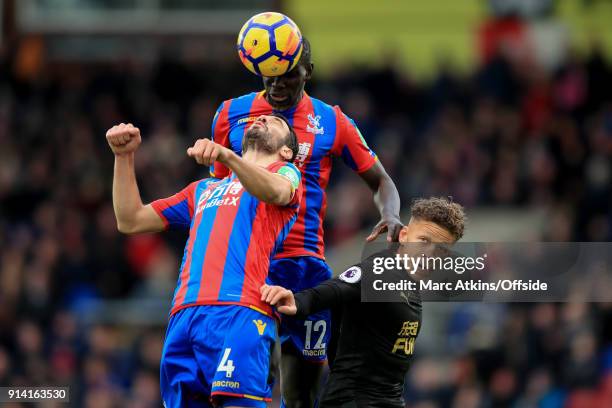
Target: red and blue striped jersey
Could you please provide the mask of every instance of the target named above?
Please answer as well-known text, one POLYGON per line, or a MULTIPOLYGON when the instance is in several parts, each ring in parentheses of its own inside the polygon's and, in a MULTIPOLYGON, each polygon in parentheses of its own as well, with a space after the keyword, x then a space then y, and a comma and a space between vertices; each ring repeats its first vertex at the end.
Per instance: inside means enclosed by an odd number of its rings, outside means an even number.
POLYGON ((261 201, 244 189, 237 177, 232 173, 222 179, 205 179, 192 183, 173 196, 151 202, 152 206, 168 228, 189 228, 189 234, 184 251, 177 285, 172 302, 171 315, 183 308, 196 305, 225 304, 245 305, 270 315, 272 309, 260 299, 260 287, 265 283, 271 259, 296 219, 302 194, 301 176, 294 164, 278 162, 268 166, 268 170, 282 175, 290 180, 295 189, 291 202, 284 206, 277 206, 261 201))
MULTIPOLYGON (((264 91, 253 93, 222 102, 215 115, 212 126, 212 137, 214 141, 227 147, 240 154, 244 132, 258 116, 278 112, 286 116, 294 128, 298 138, 299 150, 294 163, 302 172, 304 192, 298 217, 294 225, 276 256, 278 258, 302 256, 314 256, 324 260, 323 221, 327 206, 325 190, 330 176, 333 156, 339 156, 350 168, 359 173, 366 171, 372 167, 377 159, 376 155, 367 145, 355 123, 336 106, 331 106, 317 99, 305 94, 297 106, 285 111, 275 111, 265 98, 264 91)), ((215 177, 225 177, 228 173, 228 169, 220 163, 216 163, 210 174, 215 177)))

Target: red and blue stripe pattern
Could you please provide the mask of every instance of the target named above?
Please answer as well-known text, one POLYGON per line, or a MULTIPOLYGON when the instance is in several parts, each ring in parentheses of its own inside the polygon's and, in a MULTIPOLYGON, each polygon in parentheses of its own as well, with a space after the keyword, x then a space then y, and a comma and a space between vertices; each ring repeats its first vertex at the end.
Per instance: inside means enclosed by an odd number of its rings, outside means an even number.
MULTIPOLYGON (((299 151, 295 163, 302 173, 304 193, 298 217, 286 240, 278 243, 277 258, 301 256, 313 256, 324 259, 323 221, 326 212, 327 202, 325 190, 328 184, 332 166, 332 156, 341 157, 350 168, 359 173, 366 171, 372 167, 377 159, 376 155, 367 145, 354 122, 337 107, 333 107, 317 99, 305 94, 297 106, 285 111, 275 111, 265 98, 264 92, 249 94, 223 102, 219 108, 213 122, 212 136, 214 141, 232 149, 240 155, 245 131, 258 116, 278 112, 284 115, 290 122, 298 135, 299 151)), ((223 177, 228 174, 228 169, 218 162, 210 172, 217 177, 223 177)))
MULTIPOLYGON (((151 204, 168 227, 189 227, 189 236, 186 243, 177 286, 174 295, 171 314, 185 307, 206 304, 236 304, 248 306, 268 314, 272 313, 269 306, 260 301, 259 289, 267 276, 269 263, 277 247, 277 242, 284 240, 296 218, 302 191, 298 188, 288 206, 276 206, 262 202, 243 188, 236 176, 232 174, 221 180, 202 180, 192 184, 172 197, 155 201, 151 204)), ((267 168, 276 173, 282 168, 292 170, 299 179, 300 173, 292 164, 277 162, 267 168)))

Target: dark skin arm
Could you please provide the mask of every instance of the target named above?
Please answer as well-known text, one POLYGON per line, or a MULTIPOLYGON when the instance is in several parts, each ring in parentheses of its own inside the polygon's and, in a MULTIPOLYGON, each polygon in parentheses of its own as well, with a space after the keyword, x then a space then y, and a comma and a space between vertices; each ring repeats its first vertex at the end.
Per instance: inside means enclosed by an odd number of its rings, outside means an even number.
POLYGON ((400 204, 400 198, 396 186, 379 161, 375 161, 377 162, 369 169, 359 174, 374 193, 374 202, 380 213, 381 219, 373 229, 371 233, 366 239, 367 243, 373 241, 380 235, 387 232, 387 241, 398 241, 400 231, 403 226, 399 218, 400 204))

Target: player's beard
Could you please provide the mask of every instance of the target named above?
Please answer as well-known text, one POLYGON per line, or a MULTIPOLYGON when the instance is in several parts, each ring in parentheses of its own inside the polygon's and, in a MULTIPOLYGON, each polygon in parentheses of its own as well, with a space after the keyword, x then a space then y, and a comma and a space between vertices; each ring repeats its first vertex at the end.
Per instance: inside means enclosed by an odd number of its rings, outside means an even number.
POLYGON ((254 128, 250 128, 247 130, 243 139, 242 148, 243 153, 251 150, 263 152, 270 154, 274 153, 278 150, 279 146, 277 146, 273 143, 271 135, 264 129, 260 127, 256 127, 254 128))

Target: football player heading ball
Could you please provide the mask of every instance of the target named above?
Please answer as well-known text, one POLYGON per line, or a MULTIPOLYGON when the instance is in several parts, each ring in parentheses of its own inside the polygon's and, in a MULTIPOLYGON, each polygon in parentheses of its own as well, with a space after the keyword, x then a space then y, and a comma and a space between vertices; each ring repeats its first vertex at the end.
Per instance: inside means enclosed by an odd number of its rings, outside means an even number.
MULTIPOLYGON (((397 240, 402 225, 399 218, 400 200, 396 187, 373 151, 369 148, 356 125, 338 106, 332 106, 307 94, 304 89, 313 72, 310 43, 300 35, 299 59, 293 68, 279 76, 263 76, 264 90, 224 101, 217 110, 212 125, 212 137, 215 142, 241 153, 244 131, 257 116, 277 112, 287 117, 297 134, 299 149, 294 163, 302 173, 304 192, 298 217, 284 242, 280 243, 277 253, 271 263, 268 278, 270 284, 282 286, 295 292, 313 287, 330 278, 333 274, 324 259, 323 222, 327 205, 325 192, 331 172, 332 155, 341 157, 346 165, 356 172, 373 191, 375 203, 382 217, 366 240, 371 241, 385 232, 388 240, 397 240)), ((282 403, 290 407, 312 407, 317 395, 331 330, 329 309, 309 316, 304 320, 282 321, 280 333, 282 342, 281 381, 282 403)), ((253 41, 275 41, 276 49, 282 41, 276 41, 275 34, 279 31, 273 24, 285 24, 283 18, 269 18, 270 24, 258 19, 257 26, 260 38, 247 37, 253 41)), ((223 163, 215 162, 210 174, 218 178, 226 177, 229 170, 223 163)), ((248 35, 248 26, 240 33, 248 35)), ((260 57, 252 50, 251 56, 260 57)))

